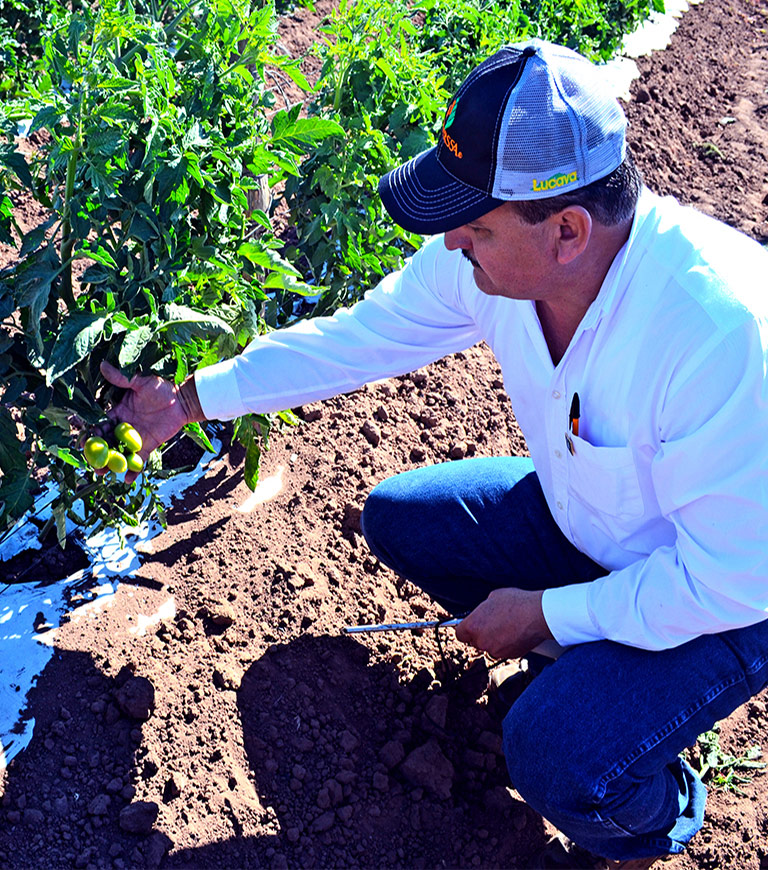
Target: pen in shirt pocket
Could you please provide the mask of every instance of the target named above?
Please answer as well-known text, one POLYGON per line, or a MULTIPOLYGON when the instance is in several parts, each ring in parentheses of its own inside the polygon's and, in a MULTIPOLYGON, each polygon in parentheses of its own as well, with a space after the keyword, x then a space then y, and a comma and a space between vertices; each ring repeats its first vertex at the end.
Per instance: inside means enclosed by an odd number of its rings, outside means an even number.
POLYGON ((580 409, 580 400, 577 392, 574 392, 569 414, 568 431, 566 434, 566 443, 569 454, 574 455, 575 451, 571 434, 578 437, 579 433, 580 409))

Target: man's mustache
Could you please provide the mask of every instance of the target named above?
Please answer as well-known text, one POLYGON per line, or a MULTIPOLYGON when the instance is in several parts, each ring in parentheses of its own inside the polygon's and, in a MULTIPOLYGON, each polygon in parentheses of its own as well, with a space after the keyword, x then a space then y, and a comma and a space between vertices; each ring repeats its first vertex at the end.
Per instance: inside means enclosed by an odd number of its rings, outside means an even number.
POLYGON ((476 260, 464 249, 462 249, 462 254, 474 267, 481 268, 476 260))

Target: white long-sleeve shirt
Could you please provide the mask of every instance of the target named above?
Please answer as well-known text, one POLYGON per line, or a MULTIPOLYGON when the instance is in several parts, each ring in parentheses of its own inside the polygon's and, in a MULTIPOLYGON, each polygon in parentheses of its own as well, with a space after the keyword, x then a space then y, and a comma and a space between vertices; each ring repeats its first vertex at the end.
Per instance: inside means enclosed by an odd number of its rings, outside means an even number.
POLYGON ((471 265, 456 251, 447 251, 440 236, 430 239, 402 271, 388 276, 358 304, 331 317, 306 321, 253 341, 239 357, 198 371, 196 383, 203 411, 210 418, 228 419, 250 411, 269 412, 354 390, 370 380, 402 374, 484 339, 493 349, 552 514, 569 541, 611 572, 598 580, 546 590, 543 599, 544 616, 556 640, 564 645, 606 638, 646 649, 669 648, 699 635, 753 624, 768 617, 768 254, 755 241, 691 209, 644 190, 630 234, 558 365, 553 365, 533 302, 483 295, 473 282, 471 265), (573 393, 580 396, 580 427, 570 454, 565 439, 573 393))

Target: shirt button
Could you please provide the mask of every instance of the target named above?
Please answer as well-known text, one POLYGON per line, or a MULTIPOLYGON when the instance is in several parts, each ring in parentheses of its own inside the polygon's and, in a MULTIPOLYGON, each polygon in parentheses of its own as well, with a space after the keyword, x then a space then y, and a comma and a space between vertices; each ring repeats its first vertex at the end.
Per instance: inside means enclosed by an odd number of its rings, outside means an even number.
POLYGON ((557 504, 558 509, 562 510, 563 509, 563 505, 562 502, 558 501, 557 504))
POLYGON ((552 396, 554 399, 558 399, 561 397, 561 393, 558 391, 556 390, 552 392, 552 396))
POLYGON ((561 451, 556 449, 554 452, 554 454, 558 459, 562 457, 562 455, 561 451))

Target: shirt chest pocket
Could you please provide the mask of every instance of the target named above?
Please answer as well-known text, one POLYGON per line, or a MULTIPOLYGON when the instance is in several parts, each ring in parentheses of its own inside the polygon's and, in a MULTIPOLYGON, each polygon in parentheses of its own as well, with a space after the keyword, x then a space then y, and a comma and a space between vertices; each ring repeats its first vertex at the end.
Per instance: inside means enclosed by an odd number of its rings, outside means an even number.
POLYGON ((643 501, 632 449, 625 446, 613 447, 595 446, 577 436, 572 436, 574 452, 569 457, 568 489, 571 496, 586 506, 591 512, 605 514, 623 520, 637 518, 643 514, 643 501))

